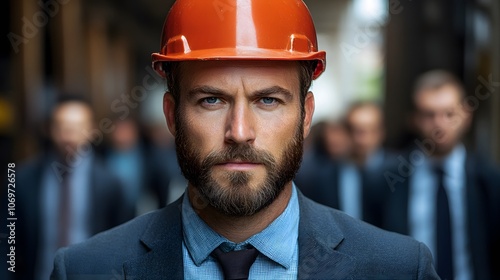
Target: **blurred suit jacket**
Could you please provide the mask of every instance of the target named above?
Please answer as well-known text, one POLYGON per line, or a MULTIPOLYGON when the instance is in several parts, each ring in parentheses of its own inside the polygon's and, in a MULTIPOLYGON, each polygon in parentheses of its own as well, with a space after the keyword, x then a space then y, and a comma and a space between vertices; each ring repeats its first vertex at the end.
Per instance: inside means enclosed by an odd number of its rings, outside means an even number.
MULTIPOLYGON (((295 179, 295 181, 305 196, 319 203, 336 209, 340 209, 339 197, 341 161, 335 161, 323 154, 310 154, 309 157, 305 157, 302 165, 295 179)), ((380 205, 383 201, 383 194, 389 191, 390 189, 384 176, 384 172, 388 167, 394 165, 387 162, 392 162, 392 158, 388 156, 384 155, 387 160, 384 164, 378 167, 374 170, 366 170, 362 172, 361 202, 362 206, 362 220, 374 225, 380 225, 382 220, 382 213, 380 210, 380 205)))
MULTIPOLYGON (((465 197, 467 205, 466 223, 468 230, 466 234, 471 254, 473 274, 475 279, 500 279, 500 174, 497 169, 486 161, 468 154, 465 167, 466 173, 466 192, 465 197)), ((384 210, 382 223, 376 225, 382 228, 404 234, 409 234, 408 208, 409 196, 409 184, 411 177, 406 177, 403 182, 394 180, 393 192, 389 192, 384 195, 386 198, 380 209, 384 210)), ((398 175, 397 165, 391 171, 398 175)))
MULTIPOLYGON (((18 217, 16 229, 16 274, 9 274, 13 279, 34 279, 35 269, 41 237, 43 233, 42 207, 40 194, 43 174, 47 167, 53 162, 52 158, 47 153, 30 162, 19 168, 17 174, 16 191, 17 213, 18 217)), ((122 203, 123 194, 121 185, 117 179, 107 170, 102 162, 95 155, 91 164, 90 197, 88 212, 90 233, 92 235, 105 230, 122 223, 134 217, 134 209, 122 203)))
MULTIPOLYGON (((426 246, 408 237, 384 231, 355 219, 339 211, 318 204, 306 198, 299 191, 298 195, 300 211, 299 234, 298 240, 299 250, 298 279, 438 279, 432 264, 432 258, 426 246)), ((182 246, 183 238, 181 216, 182 198, 165 208, 139 217, 125 224, 97 235, 85 242, 59 250, 55 260, 55 264, 51 279, 57 280, 100 279, 184 279, 182 246)))

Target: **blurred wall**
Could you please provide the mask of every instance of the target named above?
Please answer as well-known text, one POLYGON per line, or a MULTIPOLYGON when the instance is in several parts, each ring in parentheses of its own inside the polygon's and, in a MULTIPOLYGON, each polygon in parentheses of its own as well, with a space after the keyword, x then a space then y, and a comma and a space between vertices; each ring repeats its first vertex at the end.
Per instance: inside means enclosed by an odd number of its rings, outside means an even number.
POLYGON ((33 155, 43 147, 43 142, 38 141, 47 137, 45 124, 51 106, 60 92, 83 95, 90 99, 97 115, 96 124, 106 118, 119 118, 138 113, 141 103, 154 93, 161 92, 164 88, 164 84, 151 70, 150 54, 159 49, 159 36, 165 16, 173 1, 146 0, 140 2, 128 0, 123 1, 69 0, 9 0, 6 12, 7 25, 5 31, 4 57, 2 67, 2 77, 11 77, 2 80, 2 87, 11 107, 15 108, 15 124, 9 132, 15 144, 11 156, 12 160, 21 161, 33 155))
MULTIPOLYGON (((317 24, 321 48, 329 51, 327 72, 312 86, 318 97, 318 104, 327 106, 318 109, 318 115, 340 114, 350 102, 358 98, 368 98, 362 93, 374 91, 375 95, 371 96, 385 104, 389 146, 400 147, 412 139, 406 116, 409 110, 411 89, 414 78, 424 71, 437 67, 449 70, 465 81, 471 100, 476 104, 474 124, 467 138, 467 145, 500 161, 500 86, 494 83, 486 88, 484 81, 500 81, 500 1, 488 0, 449 0, 437 1, 385 0, 385 16, 371 19, 365 15, 377 13, 369 0, 306 0, 317 24), (363 65, 375 65, 373 69, 383 69, 366 77, 374 81, 375 86, 356 69, 368 69, 363 65), (346 44, 357 48, 355 61, 348 60, 350 48, 345 48, 346 44), (479 85, 490 90, 477 97, 475 92, 479 85), (378 48, 383 59, 376 59, 372 51, 378 48), (368 46, 363 40, 368 33, 368 46), (361 7, 363 15, 355 11, 361 7), (377 33, 386 34, 379 39, 377 33)), ((0 134, 2 159, 22 161, 43 148, 44 130, 43 123, 58 92, 62 91, 82 94, 90 98, 96 110, 98 121, 108 117, 123 117, 128 114, 139 114, 142 103, 152 95, 161 94, 165 89, 164 82, 152 73, 150 66, 150 54, 158 50, 162 25, 166 14, 174 0, 105 0, 7 0, 2 11, 2 31, 4 35, 0 65, 2 73, 0 88, 0 134)))

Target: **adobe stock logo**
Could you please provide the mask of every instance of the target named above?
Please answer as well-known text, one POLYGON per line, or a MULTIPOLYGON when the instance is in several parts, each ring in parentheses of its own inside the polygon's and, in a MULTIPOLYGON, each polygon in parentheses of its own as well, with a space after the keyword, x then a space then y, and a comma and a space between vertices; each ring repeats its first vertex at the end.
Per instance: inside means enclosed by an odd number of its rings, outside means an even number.
POLYGON ((32 15, 31 19, 25 16, 23 16, 21 20, 22 22, 21 35, 17 34, 13 32, 8 33, 7 36, 15 53, 18 53, 22 44, 26 44, 33 38, 38 34, 40 28, 46 26, 49 21, 49 17, 52 18, 57 15, 60 10, 61 6, 66 4, 71 0, 51 0, 47 1, 39 0, 37 3, 41 9, 32 15))

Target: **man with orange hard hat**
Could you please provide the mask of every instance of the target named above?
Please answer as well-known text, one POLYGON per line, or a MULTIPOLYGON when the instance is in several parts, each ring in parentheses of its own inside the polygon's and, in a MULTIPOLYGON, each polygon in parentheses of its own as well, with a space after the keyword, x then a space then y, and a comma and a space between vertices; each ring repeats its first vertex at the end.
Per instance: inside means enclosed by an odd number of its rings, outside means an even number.
POLYGON ((423 244, 402 235, 386 232, 352 218, 340 212, 312 202, 299 192, 292 181, 301 162, 304 138, 309 133, 314 107, 314 96, 309 90, 310 84, 325 70, 325 52, 318 50, 315 28, 307 7, 301 0, 228 0, 224 1, 178 0, 171 9, 164 26, 160 53, 153 54, 153 68, 167 79, 168 91, 164 96, 163 107, 169 130, 174 135, 179 165, 188 182, 188 188, 180 199, 165 208, 139 217, 123 225, 100 234, 81 244, 60 250, 55 260, 52 279, 353 279, 366 278, 389 279, 437 279, 429 251, 423 244))

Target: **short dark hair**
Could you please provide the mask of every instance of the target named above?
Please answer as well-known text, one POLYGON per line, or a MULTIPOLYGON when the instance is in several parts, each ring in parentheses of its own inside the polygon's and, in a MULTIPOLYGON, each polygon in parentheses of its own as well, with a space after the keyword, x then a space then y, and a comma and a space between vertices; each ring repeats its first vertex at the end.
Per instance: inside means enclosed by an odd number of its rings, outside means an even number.
POLYGON ((59 94, 56 100, 54 108, 55 107, 57 107, 65 103, 75 102, 84 104, 90 107, 91 107, 91 103, 89 99, 84 96, 79 94, 69 93, 63 93, 59 94))
POLYGON ((432 70, 425 73, 418 77, 414 85, 412 97, 413 105, 415 110, 416 103, 416 99, 419 94, 424 91, 437 90, 445 86, 450 85, 456 87, 460 99, 464 99, 466 97, 466 93, 465 88, 463 84, 456 76, 449 72, 444 70, 432 70))
POLYGON ((383 112, 383 105, 378 102, 374 101, 370 101, 360 100, 362 101, 357 101, 351 104, 348 109, 346 115, 348 115, 352 112, 358 109, 366 107, 370 107, 375 109, 381 112, 383 112))
MULTIPOLYGON (((300 92, 301 114, 302 119, 306 111, 305 110, 304 105, 306 96, 312 83, 312 76, 316 67, 318 62, 315 60, 309 61, 303 60, 305 61, 298 61, 299 72, 300 92)), ((179 103, 180 91, 180 71, 179 62, 167 62, 163 64, 163 70, 165 71, 166 75, 167 86, 170 93, 174 98, 176 110, 179 103)))
POLYGON ((57 98, 50 111, 48 117, 49 122, 53 122, 53 115, 55 111, 55 110, 64 105, 70 103, 78 103, 86 107, 91 111, 92 115, 93 118, 94 116, 94 110, 92 105, 89 99, 84 96, 84 95, 72 93, 67 93, 63 92, 58 95, 57 98))
POLYGON ((355 111, 359 109, 366 108, 372 108, 376 110, 380 116, 380 125, 384 126, 383 125, 384 119, 383 105, 375 101, 367 101, 361 100, 363 101, 357 101, 351 104, 346 113, 344 119, 344 124, 347 129, 350 130, 352 129, 351 125, 349 121, 351 114, 355 111))

